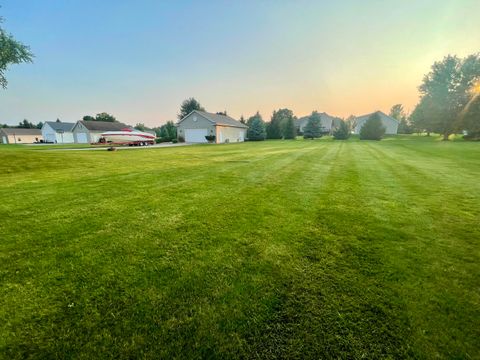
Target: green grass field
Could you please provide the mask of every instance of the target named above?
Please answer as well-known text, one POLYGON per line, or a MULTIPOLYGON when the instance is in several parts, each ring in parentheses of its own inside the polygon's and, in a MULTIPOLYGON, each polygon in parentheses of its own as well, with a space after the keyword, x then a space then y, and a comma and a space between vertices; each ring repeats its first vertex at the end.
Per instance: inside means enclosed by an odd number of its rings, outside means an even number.
POLYGON ((36 151, 23 147, 0 146, 0 357, 9 358, 331 358, 480 358, 480 143, 442 142, 435 138, 409 136, 386 139, 380 142, 335 142, 327 139, 198 146, 130 151, 36 151))

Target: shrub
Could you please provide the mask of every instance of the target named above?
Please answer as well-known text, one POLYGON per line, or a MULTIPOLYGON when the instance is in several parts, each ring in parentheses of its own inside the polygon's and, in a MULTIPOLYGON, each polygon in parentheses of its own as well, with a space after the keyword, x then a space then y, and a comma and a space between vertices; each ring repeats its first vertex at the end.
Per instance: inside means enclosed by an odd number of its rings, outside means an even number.
POLYGON ((172 142, 173 143, 177 143, 180 142, 176 139, 172 139, 171 143, 172 142))
POLYGON ((373 113, 369 118, 364 124, 360 130, 360 139, 363 140, 381 140, 381 139, 385 133, 386 129, 383 125, 380 117, 378 113, 373 113))
POLYGON ((214 142, 216 138, 216 136, 214 135, 209 135, 205 136, 206 140, 210 143, 214 142))
POLYGON ((183 136, 179 136, 177 142, 183 143, 184 141, 185 143, 185 138, 183 136))
POLYGON ((339 125, 333 132, 333 136, 335 140, 346 140, 350 137, 351 133, 349 125, 344 121, 342 121, 344 120, 340 121, 339 125))

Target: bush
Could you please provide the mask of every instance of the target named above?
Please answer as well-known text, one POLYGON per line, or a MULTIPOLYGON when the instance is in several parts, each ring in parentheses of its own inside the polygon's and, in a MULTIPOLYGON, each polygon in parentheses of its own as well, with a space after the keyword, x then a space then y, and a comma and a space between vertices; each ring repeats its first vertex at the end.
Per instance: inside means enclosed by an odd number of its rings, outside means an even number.
MULTIPOLYGON (((177 142, 183 143, 184 141, 185 143, 185 138, 183 136, 179 136, 177 142)), ((173 140, 172 141, 173 143, 173 140)))
POLYGON ((206 140, 210 143, 214 142, 216 138, 216 136, 214 135, 209 135, 205 136, 206 140))
POLYGON ((173 141, 169 138, 161 137, 156 138, 156 143, 161 143, 173 141))
POLYGON ((172 139, 172 141, 170 142, 175 143, 173 144, 180 142, 176 139, 172 139))
POLYGON ((344 121, 342 121, 344 120, 340 121, 339 125, 333 132, 333 138, 336 140, 346 140, 350 137, 351 133, 349 125, 344 121))
POLYGON ((381 139, 385 133, 386 129, 383 125, 380 117, 378 113, 373 113, 369 118, 364 124, 360 130, 360 139, 363 140, 381 140, 381 139))

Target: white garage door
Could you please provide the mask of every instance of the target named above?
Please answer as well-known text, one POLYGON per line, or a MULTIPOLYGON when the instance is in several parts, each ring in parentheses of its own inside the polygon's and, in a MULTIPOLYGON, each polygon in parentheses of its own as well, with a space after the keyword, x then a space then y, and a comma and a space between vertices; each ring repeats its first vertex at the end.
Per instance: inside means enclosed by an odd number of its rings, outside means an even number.
POLYGON ((80 143, 88 143, 87 134, 85 133, 78 133, 76 134, 77 140, 77 142, 80 143))
POLYGON ((191 143, 206 143, 208 142, 205 137, 208 133, 208 129, 185 129, 185 141, 191 143))
POLYGON ((2 139, 3 144, 7 144, 7 137, 3 136, 2 139))

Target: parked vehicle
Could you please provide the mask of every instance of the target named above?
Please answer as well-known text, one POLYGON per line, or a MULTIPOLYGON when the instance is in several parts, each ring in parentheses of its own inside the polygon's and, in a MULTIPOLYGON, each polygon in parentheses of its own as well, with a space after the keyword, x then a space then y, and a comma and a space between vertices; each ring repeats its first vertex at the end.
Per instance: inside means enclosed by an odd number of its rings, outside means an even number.
POLYGON ((123 129, 119 131, 109 131, 102 133, 100 138, 99 143, 112 144, 122 145, 137 146, 144 146, 156 144, 155 143, 156 136, 150 133, 129 129, 123 129))

